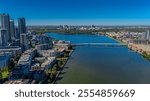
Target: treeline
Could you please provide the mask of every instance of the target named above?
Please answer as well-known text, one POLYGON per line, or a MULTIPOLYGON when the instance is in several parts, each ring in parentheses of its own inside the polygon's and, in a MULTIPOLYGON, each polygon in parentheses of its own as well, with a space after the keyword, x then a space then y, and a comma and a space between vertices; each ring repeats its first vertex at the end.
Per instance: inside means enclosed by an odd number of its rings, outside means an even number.
POLYGON ((145 52, 144 51, 143 56, 144 58, 148 60, 150 60, 150 54, 148 54, 145 52))
POLYGON ((31 29, 29 30, 37 34, 49 33, 49 32, 53 33, 68 34, 89 34, 101 32, 101 33, 112 32, 128 31, 131 32, 143 32, 147 30, 142 28, 138 28, 124 29, 119 29, 115 28, 117 29, 106 29, 92 30, 82 30, 72 29, 68 30, 60 29, 31 29))
POLYGON ((67 30, 53 29, 33 29, 35 30, 30 30, 33 32, 37 34, 50 33, 48 32, 54 33, 67 34, 91 34, 95 32, 95 33, 98 32, 100 31, 98 31, 94 30, 96 31, 90 30, 67 30))

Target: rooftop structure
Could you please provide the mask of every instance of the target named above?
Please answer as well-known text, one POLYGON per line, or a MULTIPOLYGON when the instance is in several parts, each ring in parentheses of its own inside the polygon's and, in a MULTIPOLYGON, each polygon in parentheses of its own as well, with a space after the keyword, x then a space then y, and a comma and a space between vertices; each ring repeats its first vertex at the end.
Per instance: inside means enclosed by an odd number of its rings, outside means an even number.
POLYGON ((52 44, 38 44, 40 45, 36 45, 36 49, 39 50, 47 50, 52 48, 52 44))
POLYGON ((36 50, 35 49, 32 49, 25 51, 22 55, 18 62, 17 67, 17 68, 21 68, 24 72, 26 74, 30 71, 32 60, 36 53, 36 50))
POLYGON ((38 51, 38 55, 44 57, 57 57, 61 55, 61 52, 60 52, 56 50, 53 49, 49 50, 42 50, 38 51))
POLYGON ((44 70, 49 70, 47 69, 51 68, 56 61, 56 57, 46 57, 48 58, 44 61, 45 62, 41 64, 41 68, 44 70))

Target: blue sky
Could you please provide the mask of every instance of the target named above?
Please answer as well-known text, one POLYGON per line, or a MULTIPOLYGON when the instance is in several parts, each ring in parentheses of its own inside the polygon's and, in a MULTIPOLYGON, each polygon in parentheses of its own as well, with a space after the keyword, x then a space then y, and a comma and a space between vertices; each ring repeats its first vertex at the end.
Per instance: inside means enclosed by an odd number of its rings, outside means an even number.
POLYGON ((77 25, 88 25, 92 24, 99 25, 150 25, 150 0, 0 0, 0 12, 2 13, 6 13, 10 14, 11 18, 16 19, 19 17, 25 17, 28 25, 37 25, 35 24, 42 25, 58 25, 62 24, 77 25))

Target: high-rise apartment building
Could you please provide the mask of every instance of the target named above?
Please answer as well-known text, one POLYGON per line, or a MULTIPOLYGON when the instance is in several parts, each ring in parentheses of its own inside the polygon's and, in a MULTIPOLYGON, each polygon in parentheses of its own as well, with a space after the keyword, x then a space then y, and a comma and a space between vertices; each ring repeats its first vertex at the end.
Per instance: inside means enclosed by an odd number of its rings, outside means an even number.
POLYGON ((22 34, 24 33, 20 34, 20 45, 22 49, 23 52, 27 50, 29 48, 28 39, 28 35, 26 34, 22 34))
POLYGON ((11 39, 15 39, 15 27, 14 20, 10 20, 10 27, 11 39))
POLYGON ((18 30, 19 34, 24 34, 22 33, 26 34, 26 23, 25 18, 18 18, 18 30))
POLYGON ((145 33, 145 39, 148 41, 150 41, 150 31, 148 29, 145 33))
POLYGON ((11 42, 11 38, 10 27, 10 18, 8 14, 1 14, 1 28, 3 29, 7 29, 8 32, 6 36, 7 36, 7 41, 10 42, 11 42))
POLYGON ((2 29, 4 28, 0 29, 0 46, 7 46, 8 44, 7 38, 8 30, 6 29, 2 29))

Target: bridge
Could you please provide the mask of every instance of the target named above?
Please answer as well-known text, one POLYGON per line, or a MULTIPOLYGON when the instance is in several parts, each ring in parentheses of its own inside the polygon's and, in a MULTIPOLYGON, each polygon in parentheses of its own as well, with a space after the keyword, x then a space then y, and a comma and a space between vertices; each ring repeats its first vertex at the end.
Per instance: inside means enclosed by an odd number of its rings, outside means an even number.
POLYGON ((125 44, 115 43, 78 43, 74 44, 70 44, 73 46, 107 46, 118 47, 127 46, 125 44))

